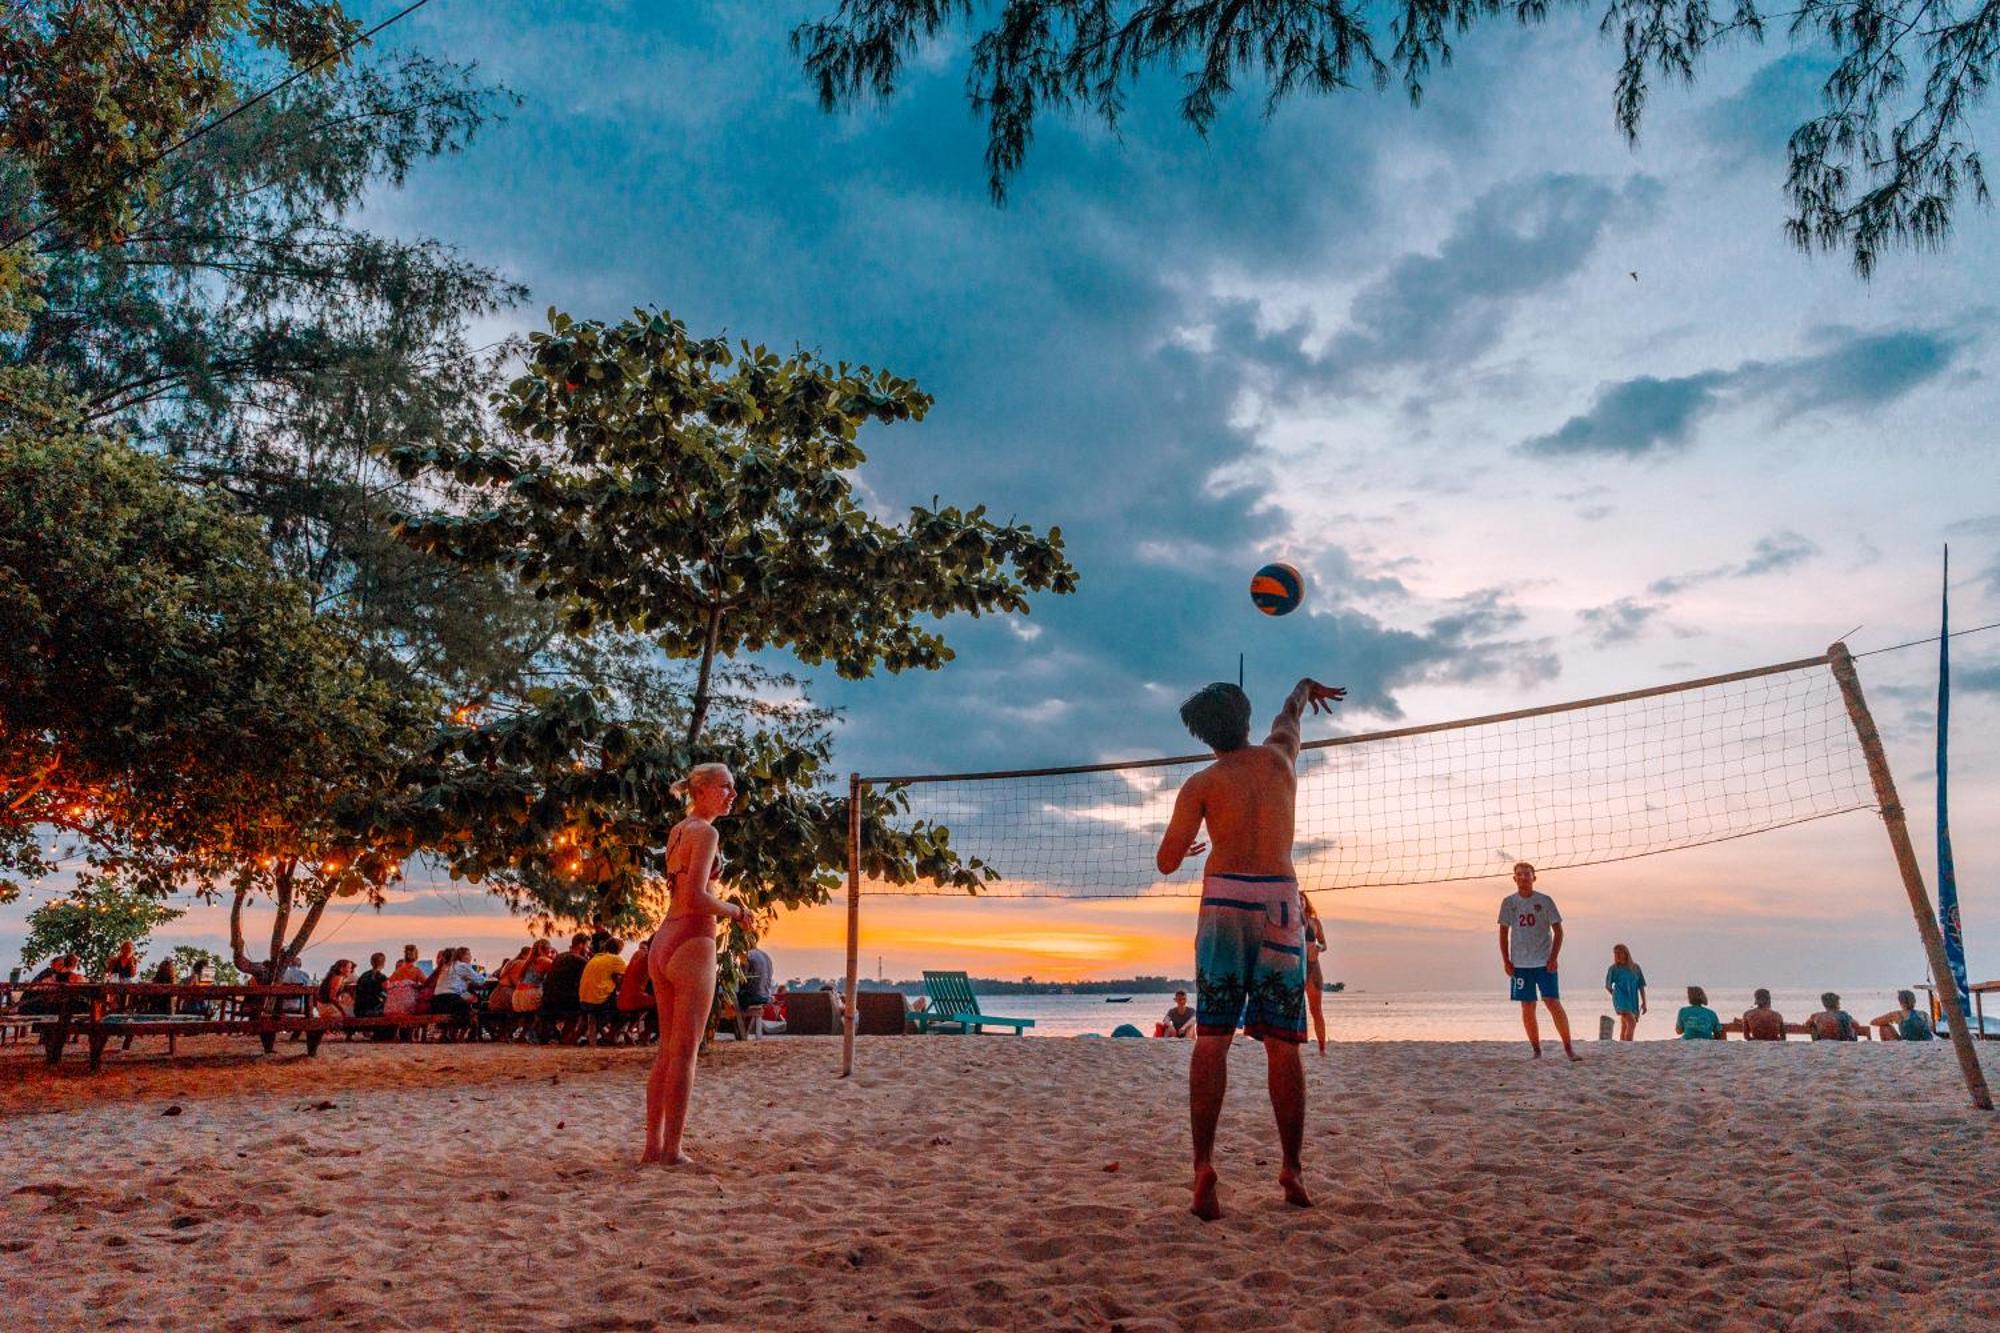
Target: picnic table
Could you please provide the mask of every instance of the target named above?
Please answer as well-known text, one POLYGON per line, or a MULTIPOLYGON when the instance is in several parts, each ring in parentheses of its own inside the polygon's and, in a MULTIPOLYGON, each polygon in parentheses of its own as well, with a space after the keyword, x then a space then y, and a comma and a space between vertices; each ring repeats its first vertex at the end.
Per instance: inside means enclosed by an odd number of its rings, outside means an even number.
POLYGON ((278 1034, 294 1032, 304 1035, 308 1054, 315 1054, 325 1031, 343 1026, 341 1020, 319 1020, 312 1015, 315 989, 307 985, 202 985, 102 982, 10 984, 0 989, 0 998, 10 1001, 3 1022, 35 1026, 49 1064, 58 1065, 70 1040, 81 1037, 88 1042, 90 1069, 100 1069, 104 1047, 116 1036, 128 1045, 137 1036, 166 1035, 173 1055, 179 1036, 216 1034, 257 1035, 266 1053, 274 1052, 278 1034))

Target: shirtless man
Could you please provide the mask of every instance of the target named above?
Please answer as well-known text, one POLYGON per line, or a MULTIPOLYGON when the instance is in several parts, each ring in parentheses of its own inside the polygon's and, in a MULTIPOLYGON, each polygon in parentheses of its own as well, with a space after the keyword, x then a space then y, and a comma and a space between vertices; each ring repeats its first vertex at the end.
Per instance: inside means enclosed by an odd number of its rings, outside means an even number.
POLYGON ((1160 873, 1171 874, 1187 856, 1209 850, 1196 940, 1197 986, 1196 1039, 1189 1072, 1194 1169, 1192 1213, 1206 1221, 1222 1216, 1212 1149, 1226 1089, 1228 1049, 1238 1026, 1266 1047, 1269 1089, 1282 1147, 1281 1189, 1288 1204, 1310 1207, 1301 1164, 1305 1098, 1300 1046, 1306 1040, 1305 959, 1299 889, 1291 858, 1301 718, 1308 706, 1318 713, 1344 698, 1345 689, 1302 679, 1288 697, 1263 744, 1249 745, 1251 703, 1239 686, 1213 683, 1184 702, 1179 714, 1191 733, 1214 750, 1217 760, 1185 782, 1155 859, 1160 873), (1195 841, 1205 824, 1209 843, 1195 841))

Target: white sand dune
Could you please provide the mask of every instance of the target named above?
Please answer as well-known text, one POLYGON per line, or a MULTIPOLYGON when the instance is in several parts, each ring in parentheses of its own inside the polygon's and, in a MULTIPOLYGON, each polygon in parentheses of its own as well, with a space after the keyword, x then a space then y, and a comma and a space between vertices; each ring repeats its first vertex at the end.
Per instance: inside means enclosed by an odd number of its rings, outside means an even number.
MULTIPOLYGON (((103 1074, 45 1071, 33 1049, 0 1052, 0 1304, 11 1327, 594 1329, 697 1325, 750 1329, 1461 1327, 1488 1329, 1987 1329, 2000 1324, 2000 1120, 1971 1110, 1943 1046, 1590 1045, 1579 1068, 1497 1044, 1367 1044, 1309 1057, 1308 1170, 1319 1208, 1282 1206, 1259 1048, 1239 1045, 1220 1149, 1226 1218, 1206 1226, 1187 1215, 1184 1044, 935 1037, 863 1040, 854 1079, 834 1080, 837 1042, 781 1039, 720 1048, 703 1064, 689 1146, 696 1169, 636 1167, 646 1051, 566 1051, 484 1046, 330 1046, 315 1060, 209 1040, 179 1062, 112 1054, 103 1074)), ((2000 1047, 1987 1048, 1989 1076, 2000 1082, 2000 1047)))

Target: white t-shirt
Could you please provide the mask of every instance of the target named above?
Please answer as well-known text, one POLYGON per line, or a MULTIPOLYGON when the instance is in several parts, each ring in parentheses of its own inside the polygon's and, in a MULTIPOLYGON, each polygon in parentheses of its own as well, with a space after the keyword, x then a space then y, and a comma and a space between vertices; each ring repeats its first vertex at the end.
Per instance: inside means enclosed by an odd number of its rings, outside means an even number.
POLYGON ((1517 892, 1510 892, 1499 906, 1498 924, 1509 928, 1509 959, 1515 967, 1541 967, 1547 965, 1553 945, 1552 927, 1562 921, 1560 914, 1552 900, 1544 894, 1535 892, 1524 898, 1517 892))

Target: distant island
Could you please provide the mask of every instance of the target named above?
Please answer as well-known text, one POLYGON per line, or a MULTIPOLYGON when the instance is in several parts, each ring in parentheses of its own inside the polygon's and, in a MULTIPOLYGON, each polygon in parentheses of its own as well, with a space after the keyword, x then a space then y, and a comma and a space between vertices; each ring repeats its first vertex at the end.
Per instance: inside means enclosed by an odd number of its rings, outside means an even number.
MULTIPOLYGON (((1189 979, 1149 975, 1118 979, 1067 981, 1041 981, 1028 977, 1013 980, 977 977, 970 978, 972 990, 981 995, 1129 995, 1147 993, 1171 993, 1178 990, 1194 991, 1195 983, 1189 979)), ((925 989, 922 979, 890 981, 862 977, 858 985, 862 991, 899 992, 912 996, 924 995, 925 989)), ((837 990, 844 987, 845 979, 810 977, 786 982, 789 989, 810 991, 829 986, 837 990)), ((1332 994, 1344 989, 1344 982, 1329 982, 1325 989, 1332 994)))

